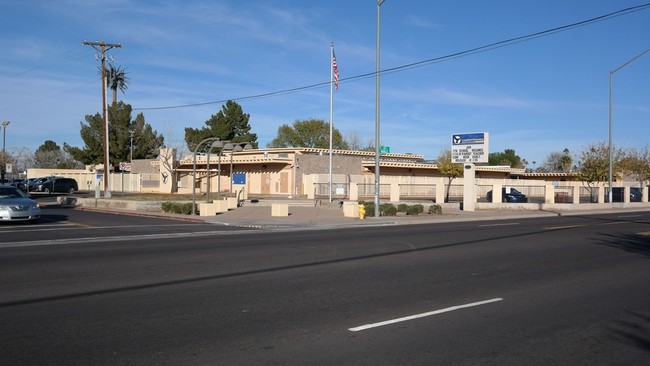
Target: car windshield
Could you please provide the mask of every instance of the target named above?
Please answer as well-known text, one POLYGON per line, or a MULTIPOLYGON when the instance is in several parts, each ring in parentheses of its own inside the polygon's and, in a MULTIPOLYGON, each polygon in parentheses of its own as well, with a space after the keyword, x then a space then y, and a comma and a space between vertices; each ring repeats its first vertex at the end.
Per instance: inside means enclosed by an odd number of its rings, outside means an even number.
POLYGON ((22 191, 16 188, 12 187, 0 187, 0 199, 24 198, 27 197, 22 191))
POLYGON ((510 188, 510 194, 520 194, 522 193, 518 191, 518 190, 514 188, 510 188))

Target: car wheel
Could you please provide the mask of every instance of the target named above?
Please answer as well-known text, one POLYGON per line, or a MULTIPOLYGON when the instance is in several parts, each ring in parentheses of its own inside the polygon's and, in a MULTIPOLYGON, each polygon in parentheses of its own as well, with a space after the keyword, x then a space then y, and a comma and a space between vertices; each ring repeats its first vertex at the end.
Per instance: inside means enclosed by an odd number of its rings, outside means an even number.
POLYGON ((50 189, 48 188, 43 188, 43 192, 47 194, 51 193, 50 192, 50 189))
POLYGON ((73 195, 75 193, 75 189, 71 187, 72 188, 69 188, 67 193, 70 195, 73 195))

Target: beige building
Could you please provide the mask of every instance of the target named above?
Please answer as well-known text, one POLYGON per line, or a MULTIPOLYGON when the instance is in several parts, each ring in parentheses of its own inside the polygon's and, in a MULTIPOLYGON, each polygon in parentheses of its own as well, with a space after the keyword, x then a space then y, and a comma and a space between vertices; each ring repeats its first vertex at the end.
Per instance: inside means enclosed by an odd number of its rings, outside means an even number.
MULTIPOLYGON (((250 197, 301 197, 313 199, 329 198, 350 200, 371 199, 375 193, 375 152, 364 151, 332 150, 332 172, 330 184, 330 158, 328 149, 306 148, 273 148, 235 152, 225 151, 221 154, 207 154, 187 155, 176 161, 175 152, 170 149, 162 150, 159 160, 133 160, 130 173, 111 173, 109 187, 112 192, 149 192, 209 195, 215 199, 230 196, 242 199, 250 197)), ((569 203, 604 202, 606 181, 589 187, 582 182, 577 182, 575 174, 549 173, 527 173, 522 169, 515 169, 505 166, 479 166, 475 168, 474 191, 478 202, 484 201, 488 191, 496 189, 496 197, 500 196, 501 187, 513 187, 529 196, 529 202, 552 203, 559 201, 569 203)), ((389 153, 380 155, 380 196, 382 200, 397 202, 405 200, 425 200, 438 203, 463 200, 463 178, 449 179, 441 175, 435 162, 426 161, 422 155, 389 153)), ((28 170, 28 177, 55 175, 77 178, 81 190, 103 191, 103 184, 92 167, 80 171, 60 170, 28 170)), ((616 182, 616 186, 633 186, 628 182, 616 182)), ((647 202, 647 187, 643 199, 647 202)))

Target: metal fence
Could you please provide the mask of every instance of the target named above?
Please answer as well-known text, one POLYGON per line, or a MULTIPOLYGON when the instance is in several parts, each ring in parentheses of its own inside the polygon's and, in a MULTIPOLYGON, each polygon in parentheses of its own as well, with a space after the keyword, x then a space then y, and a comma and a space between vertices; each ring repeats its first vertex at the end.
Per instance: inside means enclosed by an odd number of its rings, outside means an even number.
MULTIPOLYGON (((374 183, 359 183, 358 186, 358 193, 360 198, 363 197, 368 198, 366 197, 373 196, 374 198, 375 192, 375 187, 374 183)), ((390 198, 390 184, 380 184, 379 196, 383 198, 390 198)))
POLYGON ((436 188, 435 184, 399 184, 400 194, 400 198, 407 199, 431 199, 435 198, 436 188))
MULTIPOLYGON (((332 197, 335 198, 341 199, 349 197, 349 183, 332 183, 331 188, 332 186, 331 193, 332 197)), ((314 183, 315 197, 329 197, 330 193, 330 183, 314 183)))

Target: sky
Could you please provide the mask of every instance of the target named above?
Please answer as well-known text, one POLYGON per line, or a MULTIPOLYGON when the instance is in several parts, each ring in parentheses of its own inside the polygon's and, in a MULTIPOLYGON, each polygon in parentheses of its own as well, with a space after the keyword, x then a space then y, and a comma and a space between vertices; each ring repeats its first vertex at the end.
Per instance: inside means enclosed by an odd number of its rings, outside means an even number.
MULTIPOLYGON (((0 0, 0 121, 11 121, 4 131, 7 152, 36 149, 47 140, 83 147, 79 125, 90 115, 102 112, 101 85, 95 48, 81 44, 85 41, 101 41, 123 45, 106 52, 116 66, 126 69, 130 82, 125 93, 117 96, 140 114, 172 146, 182 144, 185 127, 199 128, 229 100, 236 100, 250 116, 252 130, 263 148, 276 136, 279 126, 313 118, 330 121, 330 46, 333 42, 341 81, 333 94, 333 124, 346 138, 357 137, 363 145, 375 143, 377 1, 371 0, 189 0, 185 1, 89 0, 0 0)), ((380 145, 390 147, 390 152, 420 154, 430 161, 451 145, 452 133, 489 132, 489 153, 512 149, 533 168, 540 166, 549 154, 568 149, 577 156, 587 145, 609 141, 610 71, 625 65, 613 73, 612 102, 613 142, 617 147, 640 148, 647 146, 650 117, 650 52, 625 64, 650 48, 650 2, 618 0, 475 1, 385 0, 380 8, 380 145), (636 10, 603 16, 637 6, 636 10), (575 27, 566 26, 604 17, 575 27)))

